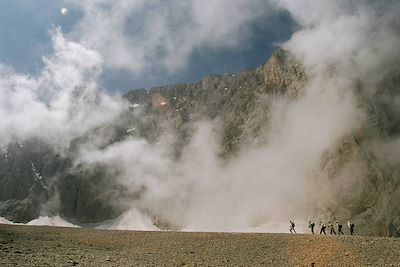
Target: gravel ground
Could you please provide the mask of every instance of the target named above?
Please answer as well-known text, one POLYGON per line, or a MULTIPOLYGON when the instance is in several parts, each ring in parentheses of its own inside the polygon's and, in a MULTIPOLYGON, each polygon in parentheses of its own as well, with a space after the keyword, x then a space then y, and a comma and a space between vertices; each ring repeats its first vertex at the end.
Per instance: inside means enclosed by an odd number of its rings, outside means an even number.
POLYGON ((0 225, 0 266, 400 266, 400 239, 388 238, 379 238, 356 236, 327 236, 299 234, 288 234, 208 233, 162 232, 111 231, 52 227, 36 227, 9 225, 0 225))

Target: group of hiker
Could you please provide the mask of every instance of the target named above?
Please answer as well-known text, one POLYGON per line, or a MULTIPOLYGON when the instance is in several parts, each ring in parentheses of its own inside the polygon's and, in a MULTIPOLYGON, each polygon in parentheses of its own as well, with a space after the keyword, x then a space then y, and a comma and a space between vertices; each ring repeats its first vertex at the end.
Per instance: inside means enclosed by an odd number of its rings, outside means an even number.
MULTIPOLYGON (((322 233, 326 235, 326 231, 325 231, 328 227, 328 231, 329 229, 331 236, 332 234, 337 235, 344 235, 343 230, 342 232, 343 226, 343 225, 337 221, 335 222, 336 226, 336 228, 338 232, 336 232, 334 224, 333 225, 330 221, 326 224, 322 222, 319 223, 320 227, 320 233, 318 234, 322 234, 322 233)), ((350 235, 354 235, 354 224, 349 221, 347 223, 350 235)), ((289 221, 290 225, 290 233, 296 233, 295 227, 295 223, 293 221, 289 221)), ((310 228, 312 234, 314 234, 315 223, 314 222, 310 220, 309 223, 308 227, 310 228)))

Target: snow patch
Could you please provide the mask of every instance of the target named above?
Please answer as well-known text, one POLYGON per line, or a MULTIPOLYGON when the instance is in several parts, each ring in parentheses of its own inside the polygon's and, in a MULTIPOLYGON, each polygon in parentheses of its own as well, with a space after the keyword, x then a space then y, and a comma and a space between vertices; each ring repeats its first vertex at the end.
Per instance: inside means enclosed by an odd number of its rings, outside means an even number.
POLYGON ((125 213, 114 219, 109 220, 98 224, 95 228, 97 229, 120 230, 128 230, 149 231, 160 231, 160 229, 155 226, 151 220, 151 218, 141 213, 137 209, 132 209, 125 213))
POLYGON ((48 191, 48 187, 44 184, 43 179, 43 178, 40 174, 36 169, 32 161, 31 164, 32 170, 34 174, 34 177, 39 181, 41 185, 44 190, 48 191))
POLYGON ((0 217, 0 224, 14 224, 14 223, 2 217, 0 217))
POLYGON ((69 227, 80 228, 80 226, 70 223, 59 216, 58 215, 56 216, 40 216, 40 217, 29 222, 25 225, 38 226, 52 226, 65 227, 69 227))
POLYGON ((130 128, 132 129, 129 129, 125 132, 130 133, 135 131, 135 128, 130 128))
POLYGON ((129 105, 131 108, 136 108, 140 106, 141 105, 137 103, 134 103, 129 105))

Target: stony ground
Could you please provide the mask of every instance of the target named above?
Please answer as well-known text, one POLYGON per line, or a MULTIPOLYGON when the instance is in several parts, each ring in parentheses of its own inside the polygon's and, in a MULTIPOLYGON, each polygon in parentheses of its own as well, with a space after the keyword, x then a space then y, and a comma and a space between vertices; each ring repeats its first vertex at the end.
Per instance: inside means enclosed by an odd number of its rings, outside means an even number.
POLYGON ((155 232, 113 231, 50 227, 37 227, 6 225, 0 225, 0 266, 400 266, 400 239, 386 238, 377 238, 357 236, 334 236, 275 234, 216 233, 155 232))

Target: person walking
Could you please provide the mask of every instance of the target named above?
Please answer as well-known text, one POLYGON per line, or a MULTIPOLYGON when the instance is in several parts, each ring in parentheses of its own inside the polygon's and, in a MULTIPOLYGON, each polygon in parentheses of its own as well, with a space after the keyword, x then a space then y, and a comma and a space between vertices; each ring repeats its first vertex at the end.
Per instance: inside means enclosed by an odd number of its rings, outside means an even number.
POLYGON ((311 230, 312 234, 314 234, 314 230, 315 224, 314 222, 310 220, 309 223, 309 227, 311 230))
POLYGON ((342 224, 340 224, 337 220, 336 223, 338 230, 338 235, 344 235, 344 233, 342 231, 342 226, 343 228, 342 224))
POLYGON ((335 231, 334 227, 331 222, 328 222, 328 228, 330 229, 330 233, 331 235, 334 234, 336 235, 336 231, 335 231))
POLYGON ((321 229, 320 230, 320 236, 323 232, 326 236, 326 232, 325 231, 326 227, 324 223, 320 222, 321 229))
POLYGON ((352 222, 351 224, 349 220, 348 222, 348 226, 350 233, 350 235, 354 235, 354 225, 352 222))
POLYGON ((293 221, 289 221, 290 223, 290 233, 294 234, 293 233, 293 232, 296 233, 295 228, 295 223, 293 221))

